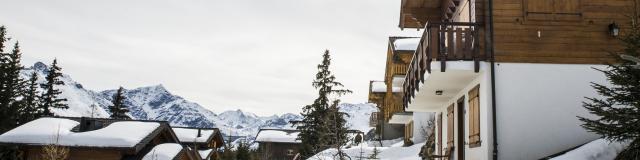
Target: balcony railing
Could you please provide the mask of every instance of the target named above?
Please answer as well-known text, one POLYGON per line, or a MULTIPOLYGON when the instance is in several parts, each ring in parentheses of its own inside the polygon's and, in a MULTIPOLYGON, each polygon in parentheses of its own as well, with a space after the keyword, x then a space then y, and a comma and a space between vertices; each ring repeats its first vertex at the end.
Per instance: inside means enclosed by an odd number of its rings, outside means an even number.
POLYGON ((418 89, 417 87, 420 82, 424 82, 424 76, 425 72, 431 73, 431 62, 436 61, 440 62, 440 71, 445 73, 447 61, 474 61, 474 71, 479 72, 479 61, 486 60, 487 56, 480 49, 480 24, 476 23, 462 22, 440 22, 438 23, 427 23, 419 44, 413 57, 406 74, 405 81, 403 85, 404 89, 404 95, 403 103, 405 108, 418 89))

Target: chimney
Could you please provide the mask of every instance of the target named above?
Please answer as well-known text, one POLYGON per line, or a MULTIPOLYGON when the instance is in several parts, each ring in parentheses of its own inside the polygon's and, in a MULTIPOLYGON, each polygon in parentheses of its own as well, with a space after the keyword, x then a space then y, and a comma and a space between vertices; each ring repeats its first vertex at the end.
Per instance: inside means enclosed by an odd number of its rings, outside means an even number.
POLYGON ((201 132, 201 128, 198 128, 198 132, 197 137, 201 137, 202 136, 201 132))

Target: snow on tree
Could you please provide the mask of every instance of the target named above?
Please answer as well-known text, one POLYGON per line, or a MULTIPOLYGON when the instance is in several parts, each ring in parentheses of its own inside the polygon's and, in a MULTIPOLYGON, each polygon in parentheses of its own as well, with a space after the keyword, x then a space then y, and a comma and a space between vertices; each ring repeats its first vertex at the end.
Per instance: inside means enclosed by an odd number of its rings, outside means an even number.
POLYGON ((111 114, 110 118, 117 119, 132 119, 127 115, 125 114, 129 112, 129 107, 127 107, 124 103, 125 97, 123 96, 124 90, 123 86, 122 88, 121 86, 114 95, 112 101, 113 105, 108 107, 111 114))
POLYGON ((44 90, 40 97, 41 101, 40 108, 42 111, 41 116, 53 116, 53 113, 51 111, 52 108, 67 109, 69 108, 67 104, 63 103, 68 100, 63 98, 57 98, 62 92, 54 86, 60 85, 64 85, 64 82, 60 80, 61 75, 62 77, 61 68, 57 64, 57 59, 54 60, 45 78, 46 83, 40 85, 44 90))
MULTIPOLYGON (((620 153, 616 158, 617 160, 628 159, 634 159, 640 156, 640 69, 633 66, 635 62, 620 60, 621 64, 610 64, 607 69, 596 69, 604 73, 611 85, 607 86, 602 84, 592 83, 592 87, 603 97, 601 98, 588 97, 587 101, 583 102, 583 106, 591 113, 599 117, 595 119, 580 117, 578 118, 585 123, 581 127, 598 134, 611 141, 622 142, 630 142, 629 146, 620 153)), ((634 25, 630 33, 620 39, 626 45, 622 55, 637 57, 640 56, 640 32, 638 27, 634 25)))
MULTIPOLYGON (((315 79, 312 83, 312 86, 318 90, 318 96, 311 105, 304 106, 301 114, 304 118, 295 124, 298 126, 296 128, 301 131, 297 138, 302 141, 302 146, 300 150, 301 156, 306 159, 323 150, 330 147, 335 147, 339 150, 341 146, 347 142, 345 122, 344 117, 345 113, 340 112, 338 107, 339 101, 338 97, 351 92, 350 90, 338 89, 344 86, 339 82, 337 82, 335 77, 329 69, 331 58, 328 50, 326 50, 323 55, 323 61, 317 66, 318 70, 315 79)), ((343 159, 345 155, 339 151, 337 156, 343 159)))

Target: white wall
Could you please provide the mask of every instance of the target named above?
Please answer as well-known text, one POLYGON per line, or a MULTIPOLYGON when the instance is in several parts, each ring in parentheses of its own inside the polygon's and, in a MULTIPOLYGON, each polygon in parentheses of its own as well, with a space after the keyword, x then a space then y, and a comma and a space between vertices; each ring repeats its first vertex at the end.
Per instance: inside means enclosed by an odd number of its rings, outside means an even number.
MULTIPOLYGON (((491 159, 492 138, 491 125, 490 80, 489 72, 486 70, 488 67, 488 63, 481 63, 481 73, 478 77, 468 84, 458 93, 443 106, 441 108, 433 117, 437 118, 437 114, 443 113, 442 122, 442 143, 446 148, 447 134, 447 108, 450 104, 454 104, 454 114, 462 113, 464 114, 465 120, 464 118, 465 129, 463 142, 465 140, 465 160, 487 160, 491 159), (468 145, 468 141, 469 129, 468 125, 469 117, 468 112, 458 110, 456 102, 462 97, 465 97, 464 104, 465 102, 465 110, 468 110, 469 105, 468 102, 468 92, 477 85, 480 85, 480 92, 479 96, 480 100, 480 135, 481 145, 477 147, 471 148, 468 145)), ((459 140, 457 134, 459 134, 458 125, 459 119, 454 115, 454 144, 456 148, 459 140)), ((454 151, 453 156, 457 157, 457 151, 454 151)), ((436 138, 437 143, 439 142, 436 138)), ((438 128, 436 128, 437 133, 438 128)))
POLYGON ((602 73, 596 71, 590 67, 605 67, 601 65, 540 64, 514 63, 497 63, 496 68, 497 125, 499 159, 504 160, 538 159, 598 138, 598 136, 588 132, 578 125, 582 124, 576 116, 590 116, 581 104, 585 97, 592 97, 597 94, 590 86, 590 82, 605 83, 606 79, 602 73))

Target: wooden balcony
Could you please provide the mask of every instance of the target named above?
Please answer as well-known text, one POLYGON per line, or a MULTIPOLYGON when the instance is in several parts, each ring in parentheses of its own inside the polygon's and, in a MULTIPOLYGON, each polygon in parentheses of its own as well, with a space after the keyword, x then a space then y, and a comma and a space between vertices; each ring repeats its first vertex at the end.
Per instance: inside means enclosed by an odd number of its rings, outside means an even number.
POLYGON ((404 90, 403 104, 406 107, 418 89, 417 87, 419 83, 424 82, 424 75, 426 72, 431 73, 431 68, 432 62, 439 62, 440 67, 440 72, 445 72, 448 61, 474 61, 474 71, 479 72, 479 62, 488 59, 487 55, 481 50, 481 34, 480 24, 476 23, 460 22, 442 22, 440 23, 427 23, 420 42, 413 57, 408 69, 403 86, 404 90))
POLYGON ((369 103, 374 103, 378 105, 382 105, 386 91, 386 86, 377 86, 375 85, 384 84, 384 82, 382 81, 370 81, 369 93, 368 97, 369 103), (384 88, 379 88, 379 87, 383 87, 384 88), (381 91, 382 90, 384 91, 381 91))

